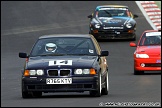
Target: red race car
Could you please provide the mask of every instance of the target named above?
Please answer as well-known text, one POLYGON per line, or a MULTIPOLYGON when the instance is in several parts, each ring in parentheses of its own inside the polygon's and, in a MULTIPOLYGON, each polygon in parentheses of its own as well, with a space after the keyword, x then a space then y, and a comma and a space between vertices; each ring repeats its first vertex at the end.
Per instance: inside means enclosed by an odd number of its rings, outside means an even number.
POLYGON ((136 49, 134 53, 134 75, 141 74, 143 74, 145 70, 146 71, 161 71, 161 30, 147 30, 143 32, 137 44, 133 42, 130 42, 130 46, 132 47, 136 47, 136 49))

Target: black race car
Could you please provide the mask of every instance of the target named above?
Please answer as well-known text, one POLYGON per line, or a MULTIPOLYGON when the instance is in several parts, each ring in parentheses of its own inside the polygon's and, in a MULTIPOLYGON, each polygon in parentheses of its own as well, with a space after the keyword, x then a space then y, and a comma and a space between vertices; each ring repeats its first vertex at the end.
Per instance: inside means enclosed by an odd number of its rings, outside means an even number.
POLYGON ((88 16, 88 18, 90 18, 89 30, 89 34, 91 34, 97 39, 125 39, 136 40, 136 33, 135 35, 136 29, 136 21, 133 19, 139 16, 137 15, 132 15, 132 14, 129 9, 128 6, 118 5, 104 5, 100 6, 97 6, 93 14, 88 16))
POLYGON ((27 53, 19 52, 19 58, 26 58, 25 65, 22 71, 22 80, 21 84, 22 90, 22 97, 25 98, 34 97, 38 97, 42 96, 42 93, 57 92, 79 92, 90 91, 90 95, 98 97, 102 95, 107 95, 109 90, 108 71, 108 66, 106 58, 110 53, 107 51, 101 50, 100 46, 96 40, 93 35, 87 34, 65 34, 67 35, 61 34, 53 35, 47 35, 39 37, 39 38, 34 45, 29 55, 27 53))

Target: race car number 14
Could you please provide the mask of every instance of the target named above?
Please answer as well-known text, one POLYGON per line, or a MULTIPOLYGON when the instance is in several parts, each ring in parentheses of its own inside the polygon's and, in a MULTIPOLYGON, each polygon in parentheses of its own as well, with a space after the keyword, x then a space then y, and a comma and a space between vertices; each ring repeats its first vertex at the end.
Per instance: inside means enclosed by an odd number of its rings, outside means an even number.
POLYGON ((72 84, 72 78, 47 78, 46 80, 46 84, 72 84))

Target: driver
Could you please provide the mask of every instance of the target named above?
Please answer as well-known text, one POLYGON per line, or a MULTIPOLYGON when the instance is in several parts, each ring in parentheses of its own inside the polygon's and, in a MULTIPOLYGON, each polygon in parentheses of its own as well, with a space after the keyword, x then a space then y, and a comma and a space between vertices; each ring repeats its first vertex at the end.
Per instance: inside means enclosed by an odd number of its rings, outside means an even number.
POLYGON ((154 37, 150 37, 149 40, 150 44, 155 44, 155 40, 154 37))
POLYGON ((56 44, 52 43, 47 43, 45 46, 45 51, 48 52, 53 52, 54 53, 55 52, 57 48, 56 44))

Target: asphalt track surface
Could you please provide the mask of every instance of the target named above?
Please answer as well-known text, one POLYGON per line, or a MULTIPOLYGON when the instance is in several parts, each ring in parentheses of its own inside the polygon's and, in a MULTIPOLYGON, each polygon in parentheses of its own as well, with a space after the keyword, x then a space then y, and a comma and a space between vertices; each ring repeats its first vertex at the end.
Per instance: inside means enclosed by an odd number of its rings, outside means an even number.
POLYGON ((86 17, 91 14, 94 9, 97 5, 113 4, 117 4, 128 5, 132 11, 132 13, 137 14, 139 17, 136 19, 137 23, 137 41, 143 31, 148 29, 152 29, 134 1, 17 1, 1 1, 1 106, 4 107, 99 107, 99 105, 102 101, 104 107, 106 102, 112 103, 112 102, 116 103, 131 102, 129 103, 137 102, 141 103, 146 102, 157 103, 161 105, 161 72, 149 72, 142 75, 133 75, 133 55, 135 48, 129 46, 129 41, 126 40, 122 41, 118 40, 114 41, 101 41, 99 42, 103 50, 108 50, 110 54, 107 59, 109 66, 109 80, 110 88, 109 95, 104 95, 100 97, 90 97, 88 92, 82 93, 57 93, 43 94, 42 98, 37 98, 23 99, 21 96, 21 88, 20 84, 21 80, 21 69, 23 68, 25 59, 19 58, 18 55, 19 52, 25 52, 29 53, 32 46, 39 36, 47 34, 60 34, 73 33, 88 34, 89 19, 86 17))

